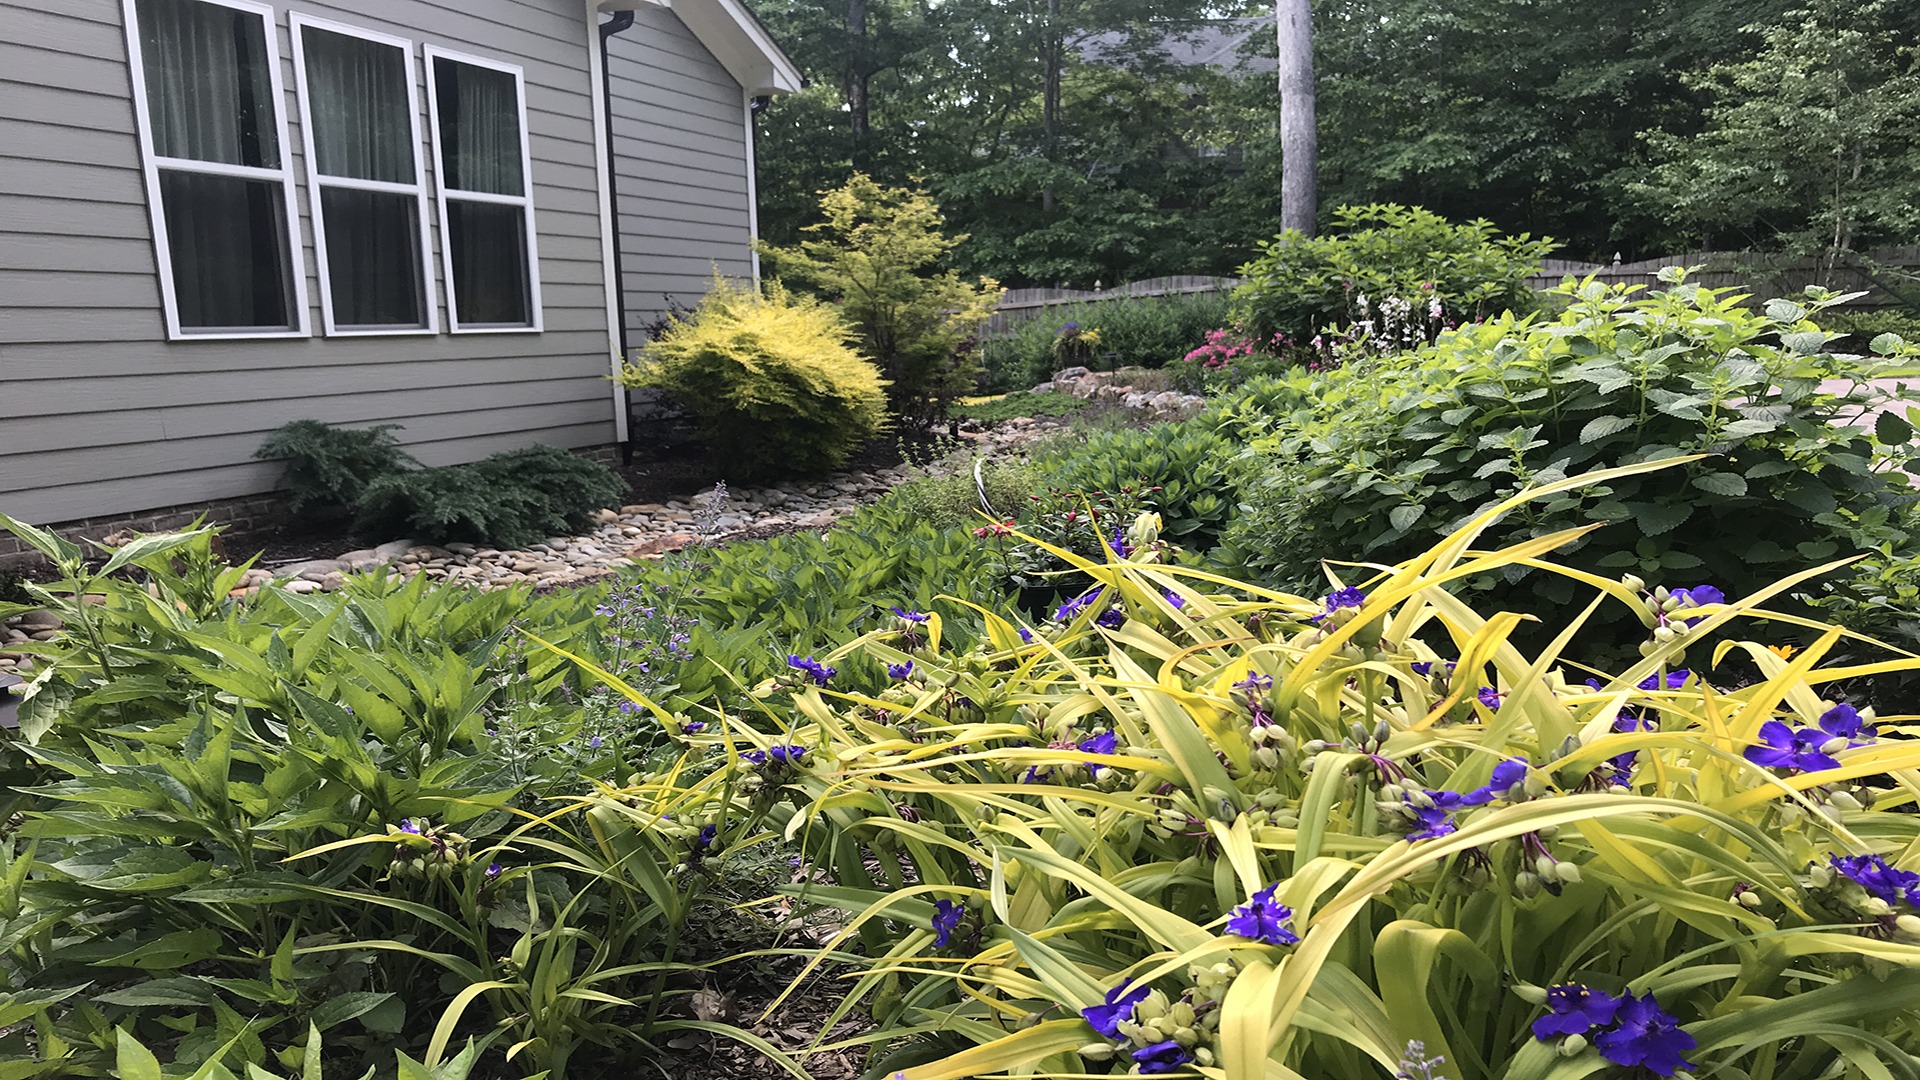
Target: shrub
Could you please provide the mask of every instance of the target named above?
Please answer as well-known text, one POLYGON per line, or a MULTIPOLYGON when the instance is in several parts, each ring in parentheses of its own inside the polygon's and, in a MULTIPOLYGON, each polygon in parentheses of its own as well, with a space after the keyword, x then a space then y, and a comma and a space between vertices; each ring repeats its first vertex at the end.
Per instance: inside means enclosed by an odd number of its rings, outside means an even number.
POLYGON ((879 371, 848 347, 850 332, 826 305, 793 296, 776 284, 765 292, 717 279, 691 319, 676 319, 664 334, 644 347, 640 363, 626 367, 620 380, 628 386, 653 386, 669 391, 690 412, 700 438, 717 451, 725 451, 740 480, 784 474, 823 474, 839 467, 886 426, 885 397, 879 371))
MULTIPOLYGON (((1825 653, 1843 631, 1823 627, 1794 663, 1744 642, 1759 679, 1744 687, 1703 665, 1681 668, 1679 638, 1658 640, 1633 664, 1582 683, 1583 605, 1525 607, 1560 631, 1554 648, 1530 656, 1507 639, 1513 618, 1481 615, 1447 591, 1448 579, 1536 559, 1540 548, 1485 551, 1486 528, 1514 499, 1407 563, 1323 599, 1271 594, 1141 559, 1080 565, 1104 591, 1063 618, 1026 627, 989 609, 986 641, 969 649, 883 627, 817 657, 822 665, 891 664, 904 672, 878 699, 795 683, 768 698, 780 735, 714 735, 710 749, 766 807, 768 831, 803 838, 809 863, 832 873, 784 887, 794 901, 847 912, 819 957, 865 956, 838 1012, 869 1011, 877 1024, 868 1075, 920 1080, 978 1075, 1086 1076, 1212 1070, 1229 1077, 1368 1077, 1408 1061, 1408 1075, 1473 1080, 1674 1074, 1684 1058, 1700 1076, 1876 1075, 1920 1050, 1910 1019, 1920 1007, 1920 890, 1912 863, 1920 835, 1909 784, 1920 750, 1904 727, 1832 700, 1825 653)), ((1772 618, 1756 598, 1701 605, 1696 632, 1706 636, 1772 618)), ((1598 601, 1651 616, 1643 598, 1598 580, 1598 601)), ((1533 493, 1548 501, 1574 490, 1575 480, 1533 493)))
POLYGON ((1070 415, 1087 407, 1088 401, 1059 391, 1045 391, 1038 394, 1023 390, 972 403, 955 406, 950 413, 957 418, 976 420, 989 423, 1024 417, 1058 417, 1070 415))
POLYGON ((391 434, 401 426, 388 424, 358 429, 339 428, 316 420, 299 420, 276 429, 253 455, 259 459, 282 461, 284 470, 278 484, 290 492, 290 509, 297 513, 313 507, 344 511, 354 509, 368 485, 378 478, 418 465, 391 434))
POLYGON ((1183 546, 1199 550, 1211 548, 1226 527, 1236 502, 1238 447, 1222 435, 1195 425, 1169 422, 1144 430, 1126 430, 1097 433, 1064 450, 1035 460, 1053 486, 1092 493, 1117 492, 1127 488, 1152 488, 1151 507, 1163 517, 1163 535, 1183 546))
POLYGON ((1920 312, 1902 308, 1836 310, 1823 313, 1821 321, 1823 330, 1846 336, 1835 344, 1852 351, 1866 350, 1873 339, 1882 334, 1892 333, 1911 343, 1920 343, 1920 312))
POLYGON ((895 497, 917 518, 939 529, 974 528, 986 521, 982 498, 1002 518, 1020 512, 1042 485, 1038 471, 1027 465, 996 460, 980 462, 977 475, 970 462, 951 471, 925 476, 896 488, 895 497))
POLYGON ((550 536, 582 532, 591 524, 591 511, 619 502, 627 487, 609 468, 555 447, 539 446, 499 453, 472 464, 397 472, 374 479, 361 495, 356 526, 377 535, 406 535, 436 542, 464 541, 505 547, 524 547, 550 536))
POLYGON ((1330 325, 1345 327, 1368 322, 1375 337, 1390 333, 1402 345, 1413 335, 1430 336, 1429 307, 1437 301, 1449 322, 1475 321, 1507 311, 1526 312, 1534 302, 1526 281, 1556 244, 1527 235, 1503 236, 1485 219, 1457 225, 1424 209, 1391 203, 1336 208, 1329 232, 1312 238, 1291 230, 1260 246, 1261 255, 1239 270, 1244 282, 1234 293, 1234 313, 1256 338, 1267 339, 1280 333, 1305 342, 1330 325))
POLYGON ((1125 366, 1160 368, 1173 363, 1203 342, 1206 332, 1227 322, 1230 302, 1225 293, 1118 299, 1091 304, 1063 305, 1014 324, 1006 334, 985 340, 986 389, 991 392, 1029 388, 1049 378, 1054 371, 1068 365, 1055 357, 1053 345, 1067 323, 1099 328, 1100 344, 1083 359, 1071 361, 1100 371, 1125 366))
MULTIPOLYGON (((1826 353, 1827 336, 1807 318, 1834 297, 1816 294, 1806 305, 1774 300, 1763 313, 1741 308, 1739 297, 1687 285, 1677 269, 1668 290, 1640 299, 1593 284, 1571 287, 1576 300, 1554 321, 1505 317, 1465 327, 1412 355, 1285 384, 1303 397, 1254 445, 1268 457, 1264 474, 1248 483, 1248 512, 1234 523, 1229 540, 1239 554, 1272 579, 1308 589, 1323 580, 1318 560, 1337 556, 1392 562, 1407 557, 1479 510, 1522 488, 1608 466, 1700 454, 1681 469, 1628 478, 1527 506, 1491 534, 1502 543, 1580 526, 1606 525, 1566 547, 1571 564, 1605 575, 1712 573, 1729 592, 1754 590, 1774 572, 1905 539, 1896 510, 1912 499, 1903 471, 1912 429, 1889 412, 1870 434, 1844 424, 1858 410, 1885 398, 1864 381, 1891 368, 1887 360, 1826 353), (1822 380, 1860 380, 1833 392, 1822 380)), ((1572 602, 1573 582, 1511 566, 1469 582, 1480 589, 1520 582, 1549 602, 1572 602)))
POLYGON ((975 335, 999 298, 999 285, 988 278, 972 285, 939 263, 966 235, 944 236, 939 208, 924 192, 883 186, 858 173, 846 185, 823 194, 821 205, 826 220, 805 230, 819 236, 793 248, 765 249, 779 276, 807 284, 832 301, 853 331, 856 345, 887 377, 890 407, 909 429, 923 432, 944 415, 951 400, 974 391, 980 354, 975 335))

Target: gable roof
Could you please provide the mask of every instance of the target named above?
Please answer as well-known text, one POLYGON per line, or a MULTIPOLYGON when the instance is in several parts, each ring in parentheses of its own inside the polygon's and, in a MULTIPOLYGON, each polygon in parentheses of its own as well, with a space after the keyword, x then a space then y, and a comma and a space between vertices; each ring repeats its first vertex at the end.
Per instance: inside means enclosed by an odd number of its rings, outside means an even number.
POLYGON ((742 0, 599 0, 598 9, 602 12, 632 10, 647 3, 670 9, 732 76, 753 97, 797 91, 805 85, 804 77, 742 0))

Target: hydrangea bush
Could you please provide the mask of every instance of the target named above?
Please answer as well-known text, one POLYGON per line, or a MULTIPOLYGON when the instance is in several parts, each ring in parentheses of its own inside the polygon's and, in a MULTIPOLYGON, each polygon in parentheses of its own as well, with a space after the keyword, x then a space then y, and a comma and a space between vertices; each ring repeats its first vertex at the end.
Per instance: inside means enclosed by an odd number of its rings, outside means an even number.
POLYGON ((1522 614, 1473 612, 1446 585, 1548 553, 1577 535, 1571 530, 1478 552, 1489 523, 1521 504, 1657 468, 1642 464, 1552 485, 1494 507, 1408 563, 1310 598, 1267 591, 1165 563, 1165 546, 1147 541, 1097 562, 1058 550, 1100 586, 1033 625, 951 598, 946 615, 985 620, 981 645, 943 653, 938 610, 806 659, 829 668, 862 653, 897 673, 883 690, 820 685, 803 670, 764 700, 782 731, 771 738, 720 725, 694 738, 693 752, 737 763, 757 781, 740 805, 801 844, 832 881, 794 883, 795 898, 849 913, 820 959, 862 957, 865 967, 826 1026, 859 1007, 879 1021, 872 1075, 941 1080, 987 1075, 1094 1076, 1569 1078, 1587 1076, 1879 1076, 1920 1049, 1920 818, 1912 814, 1920 757, 1907 722, 1825 694, 1858 670, 1818 666, 1846 631, 1827 627, 1791 659, 1743 640, 1685 659, 1687 645, 1776 617, 1767 608, 1795 579, 1731 598, 1711 584, 1658 587, 1579 576, 1595 595, 1561 621, 1552 648, 1525 656, 1508 641, 1522 614), (1609 604, 1650 623, 1643 659, 1611 675, 1578 664, 1582 627, 1609 604), (1716 672, 1737 651, 1761 671, 1760 680, 1737 688, 1716 672), (765 740, 793 748, 771 776, 765 740))

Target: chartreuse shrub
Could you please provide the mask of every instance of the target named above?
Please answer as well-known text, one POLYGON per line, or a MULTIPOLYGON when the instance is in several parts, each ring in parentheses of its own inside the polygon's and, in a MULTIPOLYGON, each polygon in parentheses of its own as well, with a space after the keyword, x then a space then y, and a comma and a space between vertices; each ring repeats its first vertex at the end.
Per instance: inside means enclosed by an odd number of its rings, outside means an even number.
MULTIPOLYGON (((1551 484, 1499 504, 1408 562, 1318 597, 1272 592, 1171 565, 1143 519, 1132 557, 1080 562, 1100 589, 1030 627, 958 596, 795 665, 752 730, 720 714, 693 741, 742 812, 805 844, 817 876, 782 891, 847 914, 820 959, 863 956, 865 967, 823 1027, 858 1009, 875 1018, 868 1075, 910 1080, 1158 1074, 1223 1078, 1433 1076, 1456 1080, 1660 1076, 1911 1076, 1920 1054, 1920 749, 1911 720, 1828 699, 1828 687, 1861 671, 1821 665, 1846 630, 1820 626, 1791 661, 1737 636, 1808 572, 1740 596, 1705 585, 1645 590, 1566 570, 1589 591, 1581 605, 1481 613, 1448 586, 1513 564, 1541 565, 1577 528, 1485 550, 1498 517, 1588 486, 1682 471, 1645 463, 1551 484), (1660 628, 1637 664, 1598 674, 1578 662, 1590 618, 1612 606, 1660 628), (1558 629, 1550 648, 1523 654, 1509 633, 1526 616, 1558 629), (945 616, 984 617, 987 636, 973 648, 948 646, 945 616), (887 663, 892 686, 877 695, 846 673, 855 662, 887 663), (1737 656, 1760 674, 1744 686, 1722 673, 1737 656)), ((595 812, 648 826, 631 793, 610 789, 595 812)))
MULTIPOLYGON (((1411 354, 1272 385, 1266 418, 1227 410, 1264 462, 1242 494, 1248 508, 1227 531, 1228 546, 1251 572, 1301 590, 1321 582, 1323 557, 1399 563, 1516 491, 1594 469, 1691 455, 1680 468, 1634 474, 1527 503, 1494 526, 1487 539, 1500 545, 1573 527, 1595 526, 1562 553, 1569 566, 1611 576, 1714 575, 1732 593, 1752 593, 1776 575, 1887 544, 1910 551, 1907 508, 1915 497, 1903 466, 1913 454, 1912 428, 1896 411, 1883 412, 1869 430, 1848 424, 1887 396, 1867 380, 1908 372, 1920 353, 1892 335, 1877 339, 1872 357, 1832 353, 1813 317, 1843 297, 1817 291, 1802 303, 1780 300, 1749 310, 1738 295, 1691 286, 1677 267, 1665 275, 1671 287, 1644 297, 1590 283, 1564 287, 1571 304, 1555 319, 1503 317, 1462 328, 1411 354)), ((1514 564, 1460 583, 1506 606, 1576 603, 1582 587, 1573 579, 1514 564)), ((1603 624, 1633 626, 1603 612, 1603 624)))
POLYGON ((629 1070, 649 1055, 645 1042, 693 1023, 722 1036, 735 1029, 677 1015, 689 923, 710 878, 684 870, 702 857, 697 830, 604 831, 578 799, 600 779, 633 777, 629 807, 699 814, 709 793, 647 770, 661 746, 679 746, 680 725, 628 709, 536 638, 665 698, 685 661, 684 622, 628 595, 590 591, 536 599, 520 588, 489 592, 358 575, 339 593, 299 596, 271 588, 246 601, 231 595, 243 571, 215 558, 207 530, 138 538, 92 570, 77 547, 48 532, 0 517, 59 569, 59 584, 25 584, 31 602, 59 613, 68 632, 34 648, 38 665, 14 732, 0 746, 17 815, 0 837, 0 1029, 6 1075, 105 1075, 121 1031, 183 1072, 273 1068, 271 1046, 293 1068, 325 1037, 329 1076, 392 1066, 397 1049, 423 1065, 400 1076, 457 1077, 458 1048, 473 1036, 491 1075, 566 1075, 570 1061, 629 1070))
POLYGON ((627 490, 624 482, 607 467, 556 447, 542 445, 494 454, 470 464, 388 473, 370 482, 359 497, 356 528, 373 535, 405 535, 438 542, 465 541, 520 548, 550 536, 578 533, 589 526, 593 510, 618 503, 627 490))
POLYGON ((1423 208, 1388 204, 1337 207, 1328 231, 1310 238, 1292 229, 1261 245, 1259 256, 1239 270, 1244 282, 1234 293, 1234 314, 1256 340, 1267 341, 1279 333, 1304 343, 1329 325, 1345 328, 1361 323, 1364 338, 1391 338, 1396 345, 1427 338, 1447 323, 1485 319, 1508 311, 1525 312, 1535 306, 1527 279, 1557 244, 1525 234, 1505 237, 1485 219, 1457 225, 1423 208))
POLYGON ((836 469, 886 426, 886 399, 879 371, 850 348, 851 331, 826 305, 790 294, 775 283, 766 290, 718 279, 689 319, 674 318, 665 332, 645 347, 640 362, 628 366, 620 378, 625 385, 658 387, 671 393, 691 413, 700 438, 730 458, 733 475, 744 478, 786 474, 822 474, 836 469))
POLYGON ((392 434, 400 425, 386 424, 357 429, 341 428, 311 419, 288 423, 272 432, 254 456, 260 459, 281 461, 283 470, 279 485, 290 493, 289 508, 296 513, 315 507, 349 511, 357 506, 364 490, 377 479, 418 465, 392 434))

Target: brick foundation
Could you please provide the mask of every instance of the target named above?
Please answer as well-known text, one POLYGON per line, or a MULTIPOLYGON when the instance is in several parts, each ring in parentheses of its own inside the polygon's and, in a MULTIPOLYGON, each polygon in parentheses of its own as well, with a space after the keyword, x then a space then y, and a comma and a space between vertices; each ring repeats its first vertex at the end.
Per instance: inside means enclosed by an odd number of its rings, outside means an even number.
MULTIPOLYGON (((162 532, 184 528, 203 515, 209 523, 224 526, 228 533, 249 533, 280 528, 288 518, 287 495, 279 492, 157 508, 132 513, 49 524, 31 521, 90 551, 97 551, 86 540, 99 540, 122 530, 144 533, 162 532)), ((10 533, 0 530, 0 571, 39 561, 40 555, 10 533)), ((613 444, 575 449, 574 454, 612 467, 620 461, 620 446, 613 444)))

